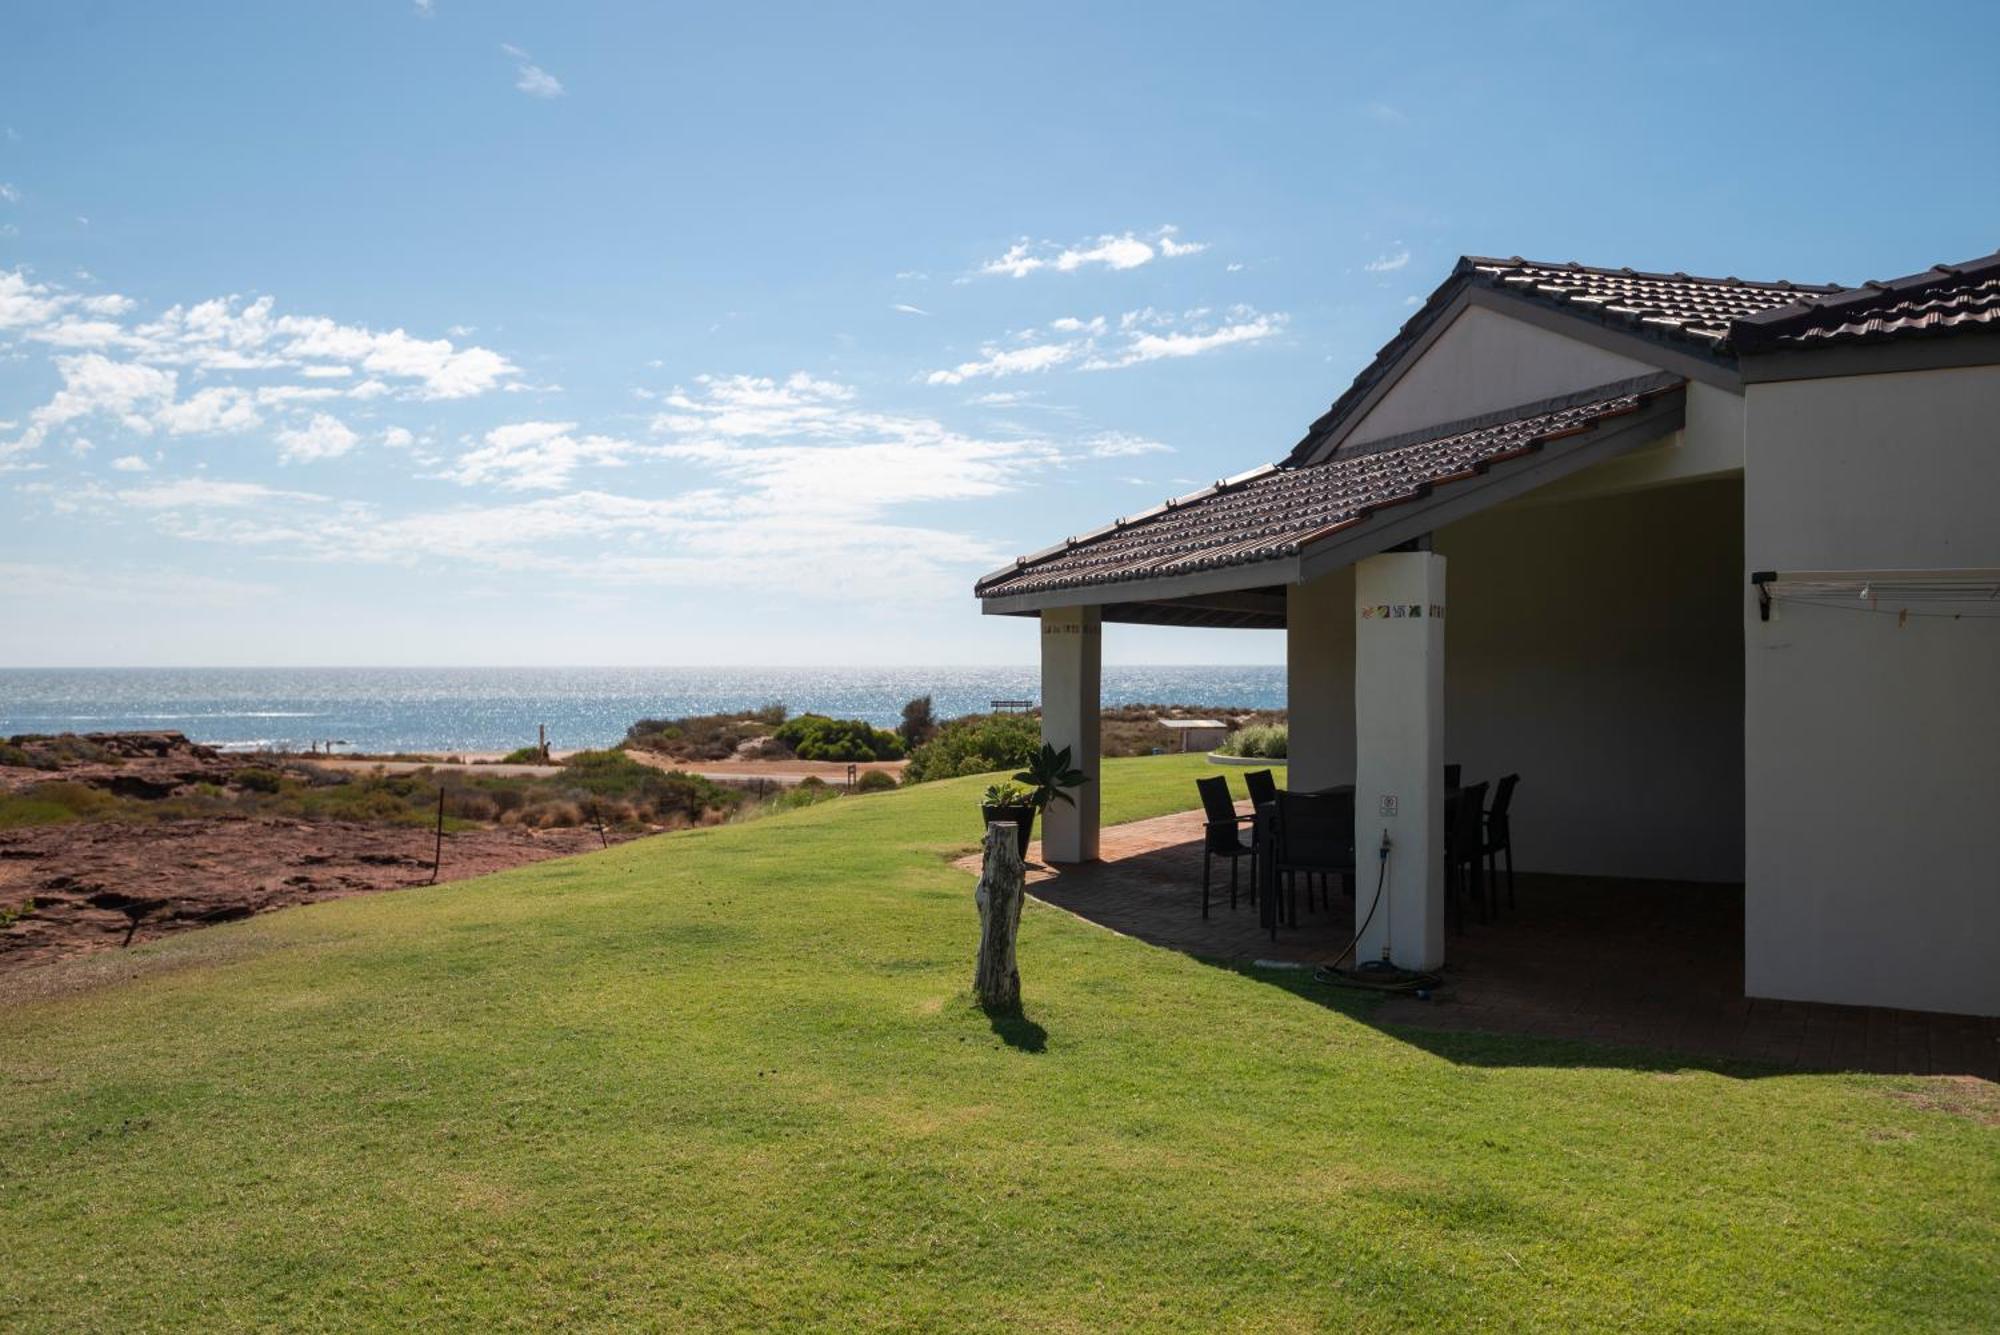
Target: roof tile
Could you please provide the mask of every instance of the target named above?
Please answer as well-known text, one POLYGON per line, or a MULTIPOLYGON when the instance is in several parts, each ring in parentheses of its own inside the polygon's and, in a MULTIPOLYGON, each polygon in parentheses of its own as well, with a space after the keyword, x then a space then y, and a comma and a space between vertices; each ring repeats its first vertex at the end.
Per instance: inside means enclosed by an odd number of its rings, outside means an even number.
POLYGON ((1582 401, 1455 429, 1410 442, 1397 437, 1310 467, 1272 468, 1204 492, 1017 563, 980 581, 977 591, 981 598, 1091 586, 1134 579, 1187 573, 1292 556, 1311 543, 1365 520, 1376 511, 1420 498, 1434 488, 1476 476, 1495 464, 1588 431, 1682 385, 1677 377, 1655 376, 1604 387, 1582 401))

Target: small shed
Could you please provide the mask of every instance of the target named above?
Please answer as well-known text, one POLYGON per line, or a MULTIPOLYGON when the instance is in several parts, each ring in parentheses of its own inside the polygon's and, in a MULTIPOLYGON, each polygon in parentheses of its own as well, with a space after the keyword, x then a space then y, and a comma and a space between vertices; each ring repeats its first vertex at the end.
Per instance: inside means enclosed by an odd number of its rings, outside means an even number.
POLYGON ((1178 734, 1180 752, 1205 751, 1221 744, 1227 737, 1230 729, 1226 722, 1212 719, 1163 719, 1158 721, 1161 726, 1178 734))

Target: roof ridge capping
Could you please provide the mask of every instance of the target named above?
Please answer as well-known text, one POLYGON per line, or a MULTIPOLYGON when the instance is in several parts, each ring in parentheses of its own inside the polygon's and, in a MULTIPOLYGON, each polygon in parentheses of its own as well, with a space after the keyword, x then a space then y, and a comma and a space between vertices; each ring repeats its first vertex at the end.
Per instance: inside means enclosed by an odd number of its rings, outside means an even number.
POLYGON ((1888 299, 1913 296, 1934 288, 1942 288, 2000 276, 2000 251, 1958 263, 1941 263, 1917 273, 1885 281, 1872 281, 1835 290, 1833 294, 1735 318, 1732 323, 1731 341, 1740 351, 1753 352, 1765 350, 1796 330, 1822 320, 1874 306, 1888 299))
POLYGON ((1347 447, 1317 463, 1298 466, 1303 469, 1323 467, 1334 463, 1460 435, 1473 431, 1559 412, 1565 409, 1605 402, 1627 396, 1644 399, 1685 386, 1686 378, 1668 371, 1657 371, 1446 422, 1429 425, 1347 447))
POLYGON ((1577 261, 1548 261, 1528 259, 1519 256, 1507 257, 1469 256, 1462 256, 1455 273, 1469 269, 1537 269, 1559 272, 1587 273, 1602 276, 1664 282, 1677 282, 1729 287, 1835 294, 1848 290, 1838 283, 1815 284, 1786 280, 1764 280, 1744 279, 1733 275, 1722 277, 1695 275, 1680 271, 1670 272, 1638 270, 1628 267, 1612 267, 1588 265, 1577 261))

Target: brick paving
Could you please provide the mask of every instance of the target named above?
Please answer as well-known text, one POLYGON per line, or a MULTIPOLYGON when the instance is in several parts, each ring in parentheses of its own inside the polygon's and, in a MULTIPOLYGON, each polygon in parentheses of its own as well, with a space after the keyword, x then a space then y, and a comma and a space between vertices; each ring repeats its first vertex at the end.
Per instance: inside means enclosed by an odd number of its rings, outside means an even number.
MULTIPOLYGON (((1386 998, 1369 1019, 1385 1026, 1575 1039, 1800 1069, 1967 1076, 2000 1083, 2000 1019, 1747 998, 1743 994, 1742 887, 1523 874, 1518 878, 1518 905, 1487 925, 1472 921, 1447 941, 1446 986, 1429 1002, 1401 996, 1386 998)), ((1281 929, 1275 944, 1244 896, 1233 914, 1228 906, 1226 863, 1215 866, 1220 886, 1206 923, 1200 916, 1202 814, 1189 812, 1104 829, 1099 863, 1057 868, 1042 865, 1039 842, 1030 848, 1030 890, 1035 897, 1103 926, 1163 947, 1222 961, 1326 962, 1346 945, 1353 929, 1351 904, 1336 891, 1330 909, 1302 913, 1300 927, 1281 929)), ((959 864, 977 873, 977 855, 959 864)))

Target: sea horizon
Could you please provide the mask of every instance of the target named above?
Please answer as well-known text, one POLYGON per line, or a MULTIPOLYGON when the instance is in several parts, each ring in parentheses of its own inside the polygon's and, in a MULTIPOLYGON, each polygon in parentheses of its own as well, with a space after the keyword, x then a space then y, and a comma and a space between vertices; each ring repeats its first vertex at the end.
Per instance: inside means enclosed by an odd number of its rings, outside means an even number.
MULTIPOLYGON (((988 665, 764 667, 156 667, 0 668, 0 734, 170 730, 227 750, 301 750, 330 743, 347 752, 504 752, 536 741, 543 726, 556 749, 612 746, 637 719, 723 712, 780 703, 794 713, 817 712, 893 727, 908 699, 928 694, 940 719, 985 710, 998 700, 1039 702, 1039 667, 1031 664, 988 665)), ((1105 705, 1154 704, 1272 709, 1286 702, 1283 665, 1173 665, 1106 665, 1100 695, 1105 705)))

